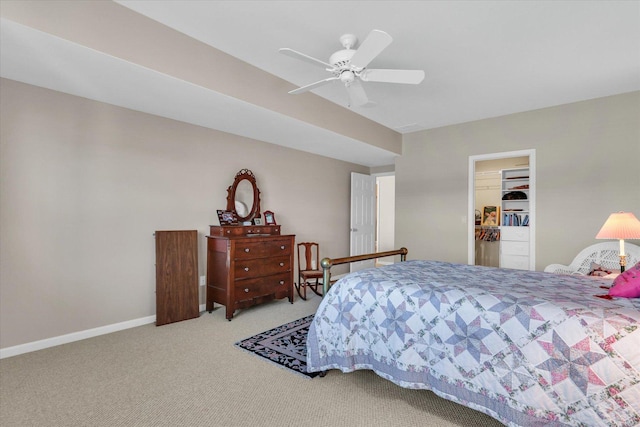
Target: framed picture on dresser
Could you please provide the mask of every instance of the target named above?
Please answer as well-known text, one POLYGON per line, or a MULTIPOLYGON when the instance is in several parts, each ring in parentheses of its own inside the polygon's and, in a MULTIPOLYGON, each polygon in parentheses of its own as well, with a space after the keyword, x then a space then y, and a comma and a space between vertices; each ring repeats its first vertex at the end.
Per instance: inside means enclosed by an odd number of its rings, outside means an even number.
POLYGON ((268 225, 277 225, 276 222, 274 213, 271 211, 265 211, 264 214, 265 224, 268 225))
POLYGON ((238 219, 235 212, 234 211, 226 210, 217 210, 217 213, 219 220, 220 225, 237 225, 238 223, 238 219))

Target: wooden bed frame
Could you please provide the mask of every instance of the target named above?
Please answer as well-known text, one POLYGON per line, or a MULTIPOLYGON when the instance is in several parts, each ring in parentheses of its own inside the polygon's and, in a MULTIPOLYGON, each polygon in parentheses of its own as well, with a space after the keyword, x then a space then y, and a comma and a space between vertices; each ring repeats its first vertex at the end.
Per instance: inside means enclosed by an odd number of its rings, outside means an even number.
POLYGON ((330 270, 332 266, 337 265, 379 258, 390 256, 401 255, 401 262, 405 262, 408 251, 404 246, 402 248, 395 250, 383 252, 373 253, 333 259, 329 258, 323 258, 320 263, 323 270, 323 295, 326 295, 331 283, 331 278, 330 270))

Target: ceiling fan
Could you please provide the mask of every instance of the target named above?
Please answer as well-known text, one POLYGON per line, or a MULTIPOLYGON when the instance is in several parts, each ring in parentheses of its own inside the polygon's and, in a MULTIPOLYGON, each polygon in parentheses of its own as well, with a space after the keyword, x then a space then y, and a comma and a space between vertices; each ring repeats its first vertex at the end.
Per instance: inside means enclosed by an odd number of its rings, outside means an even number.
POLYGON ((350 105, 366 106, 374 104, 369 101, 361 82, 375 82, 413 84, 419 84, 425 77, 423 70, 367 69, 368 64, 385 49, 393 40, 391 36, 384 31, 373 30, 360 45, 358 49, 353 49, 357 42, 357 37, 352 34, 346 34, 340 37, 340 42, 344 48, 331 55, 328 63, 288 48, 279 49, 280 53, 320 66, 332 73, 332 77, 312 83, 288 92, 290 94, 299 94, 316 88, 337 80, 341 81, 345 86, 349 95, 350 105))

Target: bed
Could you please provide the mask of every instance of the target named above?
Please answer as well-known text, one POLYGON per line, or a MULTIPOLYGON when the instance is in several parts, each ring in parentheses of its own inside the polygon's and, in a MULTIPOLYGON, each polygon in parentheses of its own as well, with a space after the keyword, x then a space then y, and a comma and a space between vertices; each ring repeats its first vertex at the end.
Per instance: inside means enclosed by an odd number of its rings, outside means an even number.
MULTIPOLYGON (((325 293, 310 327, 307 342, 307 361, 309 372, 322 372, 333 369, 349 372, 361 369, 371 370, 401 387, 430 390, 442 397, 485 413, 508 425, 634 426, 640 423, 640 299, 605 299, 594 296, 605 294, 612 280, 583 276, 565 276, 542 272, 503 269, 433 261, 413 260, 351 273, 338 281, 325 293)), ((323 267, 332 265, 323 259, 323 267)))

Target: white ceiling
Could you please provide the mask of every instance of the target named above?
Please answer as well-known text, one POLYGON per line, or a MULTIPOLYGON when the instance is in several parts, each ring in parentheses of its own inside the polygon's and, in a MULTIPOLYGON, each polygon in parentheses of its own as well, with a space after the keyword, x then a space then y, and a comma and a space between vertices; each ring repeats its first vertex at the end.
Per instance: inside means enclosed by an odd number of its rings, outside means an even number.
MULTIPOLYGON (((488 118, 626 92, 640 90, 640 1, 178 1, 121 1, 120 4, 301 87, 330 76, 325 70, 277 53, 280 47, 288 47, 325 61, 335 51, 340 49, 339 36, 351 32, 363 40, 372 29, 384 30, 394 38, 393 43, 369 65, 373 68, 423 69, 427 76, 420 85, 365 83, 367 94, 377 105, 371 108, 352 107, 353 111, 401 133, 488 118)), ((371 166, 393 163, 394 154, 260 108, 169 77, 103 54, 63 41, 2 20, 1 76, 131 108, 371 166), (232 106, 253 119, 253 134, 247 135, 246 121, 217 123, 202 115, 202 108, 172 109, 187 95, 201 104, 232 106), (100 84, 86 79, 91 70, 81 71, 80 67, 114 67, 110 78, 103 73, 100 84), (335 145, 324 152, 313 140, 332 140, 335 145), (305 138, 292 137, 302 132, 312 136, 304 147, 296 145, 305 138), (122 90, 123 82, 129 80, 135 91, 122 90), (284 126, 259 126, 280 119, 284 126), (55 44, 63 56, 50 54, 55 44), (149 91, 138 90, 142 81, 149 91)), ((348 109, 346 91, 336 82, 312 92, 348 109)))

